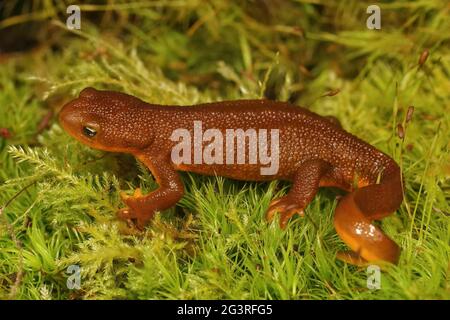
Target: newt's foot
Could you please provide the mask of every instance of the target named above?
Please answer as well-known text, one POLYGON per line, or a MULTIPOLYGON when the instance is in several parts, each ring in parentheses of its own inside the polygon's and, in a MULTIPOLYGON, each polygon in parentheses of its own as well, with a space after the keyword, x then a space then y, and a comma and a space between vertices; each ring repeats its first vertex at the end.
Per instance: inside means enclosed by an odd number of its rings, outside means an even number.
POLYGON ((300 205, 288 195, 271 201, 266 214, 266 218, 270 223, 273 219, 276 212, 280 213, 280 226, 283 230, 285 228, 288 221, 294 214, 298 214, 304 217, 304 207, 300 205))
POLYGON ((135 189, 134 196, 130 196, 122 192, 120 194, 121 200, 128 206, 125 208, 119 209, 117 213, 118 218, 130 221, 134 221, 135 226, 140 230, 143 230, 148 222, 153 216, 155 212, 152 210, 144 207, 140 200, 143 196, 140 188, 135 189))
POLYGON ((124 191, 120 192, 120 196, 123 201, 125 201, 127 199, 134 198, 138 198, 143 196, 142 192, 140 188, 135 188, 133 196, 132 196, 127 195, 124 191))
POLYGON ((149 219, 144 219, 140 218, 138 214, 137 214, 129 208, 122 208, 117 211, 117 217, 122 220, 124 220, 128 222, 129 227, 134 227, 142 231, 145 227, 149 219))

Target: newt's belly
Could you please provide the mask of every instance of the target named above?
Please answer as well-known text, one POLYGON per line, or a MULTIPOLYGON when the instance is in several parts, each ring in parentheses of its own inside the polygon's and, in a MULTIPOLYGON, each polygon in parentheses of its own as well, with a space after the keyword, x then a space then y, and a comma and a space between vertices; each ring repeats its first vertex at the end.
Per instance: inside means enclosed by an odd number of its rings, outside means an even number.
POLYGON ((292 176, 295 171, 295 168, 274 171, 274 174, 262 174, 266 168, 268 171, 275 170, 274 165, 242 164, 173 164, 176 170, 191 172, 204 175, 216 176, 220 176, 237 180, 254 181, 286 180, 290 181, 292 176))

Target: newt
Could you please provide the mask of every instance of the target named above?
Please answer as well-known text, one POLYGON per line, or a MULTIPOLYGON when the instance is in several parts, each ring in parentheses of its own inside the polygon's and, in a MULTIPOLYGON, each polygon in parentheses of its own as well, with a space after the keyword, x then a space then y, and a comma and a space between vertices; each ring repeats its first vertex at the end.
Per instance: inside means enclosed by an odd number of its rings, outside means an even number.
MULTIPOLYGON (((285 196, 271 201, 266 213, 267 220, 271 221, 278 212, 282 229, 294 214, 304 215, 304 210, 312 200, 320 187, 335 187, 349 192, 338 201, 335 211, 334 224, 336 232, 351 250, 337 253, 337 258, 349 263, 359 265, 375 261, 397 264, 401 248, 372 221, 380 220, 396 211, 402 203, 403 197, 402 175, 399 166, 391 157, 343 129, 335 118, 321 116, 304 108, 287 103, 262 99, 226 101, 186 106, 170 106, 147 103, 134 96, 119 92, 98 90, 89 87, 82 90, 77 98, 64 105, 59 115, 61 126, 74 138, 95 149, 131 154, 148 167, 160 187, 145 195, 137 188, 132 197, 121 192, 121 197, 126 207, 119 210, 118 216, 123 219, 133 220, 141 229, 151 220, 155 213, 173 207, 184 195, 184 187, 178 171, 186 171, 206 175, 216 175, 238 180, 253 181, 281 180, 291 182, 292 186, 285 196), (190 163, 174 161, 172 151, 178 142, 171 139, 174 131, 181 128, 193 134, 195 123, 201 121, 203 130, 213 129, 225 135, 227 129, 279 130, 278 166, 277 171, 269 175, 261 173, 262 163, 248 162, 231 164, 218 161, 209 164, 194 161, 190 163)), ((244 146, 246 159, 250 157, 250 149, 244 146)), ((237 143, 231 152, 239 152, 237 143)), ((202 140, 201 146, 208 144, 202 140)))

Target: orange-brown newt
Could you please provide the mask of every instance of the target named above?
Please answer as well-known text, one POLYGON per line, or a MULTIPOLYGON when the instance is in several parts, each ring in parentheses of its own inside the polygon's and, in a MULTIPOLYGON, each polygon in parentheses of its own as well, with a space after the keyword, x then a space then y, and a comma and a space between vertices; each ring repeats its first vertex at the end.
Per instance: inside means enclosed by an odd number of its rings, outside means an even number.
MULTIPOLYGON (((222 176, 234 179, 252 181, 284 180, 292 182, 292 187, 286 196, 273 200, 267 210, 267 220, 272 220, 275 213, 280 213, 280 225, 284 228, 289 218, 296 214, 302 214, 320 187, 336 187, 350 192, 339 201, 335 211, 334 224, 338 234, 352 250, 338 253, 339 259, 355 264, 377 261, 397 263, 400 252, 399 246, 371 222, 389 215, 398 209, 403 199, 402 177, 399 167, 392 158, 351 134, 343 130, 335 119, 320 116, 306 109, 283 102, 264 100, 245 100, 227 101, 189 106, 170 106, 150 104, 130 95, 112 91, 102 91, 91 88, 82 89, 80 96, 65 105, 59 115, 60 123, 69 134, 88 146, 102 150, 132 154, 149 168, 159 185, 158 189, 144 196, 138 188, 133 196, 121 195, 126 207, 119 211, 119 218, 135 220, 139 227, 144 227, 157 211, 165 210, 175 205, 184 194, 184 188, 177 171, 187 171, 201 174, 222 176), (216 160, 208 163, 204 161, 182 162, 173 160, 173 148, 180 142, 173 139, 173 134, 177 129, 184 128, 182 132, 195 134, 195 125, 200 122, 203 130, 214 129, 210 132, 226 134, 228 129, 256 130, 278 130, 277 171, 269 175, 261 173, 262 163, 249 161, 251 148, 236 144, 232 145, 231 153, 244 150, 245 163, 230 163, 216 160)), ((200 140, 200 147, 208 146, 208 141, 200 140)), ((217 156, 220 150, 216 148, 212 155, 217 156)), ((189 151, 196 152, 194 143, 189 151)), ((268 148, 268 142, 258 146, 268 148)), ((272 136, 271 144, 276 143, 272 136)))

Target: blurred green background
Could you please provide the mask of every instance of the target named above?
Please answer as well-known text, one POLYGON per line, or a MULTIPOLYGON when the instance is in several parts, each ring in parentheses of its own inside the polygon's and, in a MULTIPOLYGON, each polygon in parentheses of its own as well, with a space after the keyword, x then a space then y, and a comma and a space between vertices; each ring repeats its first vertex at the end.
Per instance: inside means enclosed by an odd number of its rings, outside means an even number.
POLYGON ((68 1, 0 1, 0 298, 7 299, 431 299, 449 299, 450 181, 449 151, 450 123, 450 22, 448 1, 381 1, 381 30, 369 30, 366 26, 368 1, 273 0, 247 1, 78 1, 81 11, 81 30, 69 30, 66 25, 68 1), (104 153, 80 145, 62 131, 55 118, 62 105, 86 86, 124 91, 151 103, 186 104, 244 98, 267 98, 299 104, 318 113, 337 117, 345 128, 394 157, 401 166, 405 180, 405 200, 398 212, 382 221, 382 228, 403 248, 400 264, 382 273, 380 290, 368 290, 366 269, 350 266, 335 260, 335 253, 346 246, 338 239, 332 224, 337 192, 322 189, 307 210, 307 218, 293 218, 285 231, 264 221, 264 213, 271 199, 287 192, 289 185, 278 182, 255 184, 183 173, 187 194, 177 207, 159 215, 144 233, 137 233, 115 218, 115 213, 122 205, 118 196, 120 190, 130 191, 139 186, 148 191, 157 187, 148 171, 130 156, 104 153), (67 266, 81 267, 81 288, 73 291, 67 287, 67 266), (412 121, 405 120, 409 107, 415 108, 412 121))

